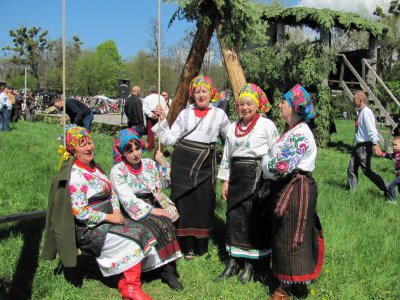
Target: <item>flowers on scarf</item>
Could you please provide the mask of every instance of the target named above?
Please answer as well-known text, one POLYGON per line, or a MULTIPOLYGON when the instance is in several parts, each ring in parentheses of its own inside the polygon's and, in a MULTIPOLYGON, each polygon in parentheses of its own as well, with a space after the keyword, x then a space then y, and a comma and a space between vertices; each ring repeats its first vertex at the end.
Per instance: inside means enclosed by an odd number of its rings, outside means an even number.
POLYGON ((217 89, 214 85, 211 79, 203 75, 199 75, 192 79, 192 80, 189 87, 189 97, 193 99, 194 97, 194 92, 197 86, 205 86, 209 91, 211 96, 210 99, 211 102, 215 102, 220 99, 219 98, 219 94, 217 89))
POLYGON ((310 95, 304 87, 297 83, 291 90, 284 94, 285 99, 293 110, 301 117, 306 120, 314 118, 316 114, 312 103, 310 95))
POLYGON ((246 83, 242 89, 239 95, 239 102, 241 97, 248 97, 252 99, 257 106, 259 111, 264 113, 268 112, 271 108, 272 107, 264 91, 258 86, 252 83, 246 83))

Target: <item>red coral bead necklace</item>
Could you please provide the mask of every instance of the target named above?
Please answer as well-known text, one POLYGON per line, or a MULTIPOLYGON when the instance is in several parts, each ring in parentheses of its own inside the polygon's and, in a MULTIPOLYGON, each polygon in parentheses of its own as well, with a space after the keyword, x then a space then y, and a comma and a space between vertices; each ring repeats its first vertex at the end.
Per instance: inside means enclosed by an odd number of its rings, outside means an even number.
POLYGON ((240 119, 237 123, 235 129, 235 136, 238 137, 242 137, 246 136, 249 132, 251 132, 259 118, 260 118, 260 114, 258 113, 256 113, 246 128, 247 129, 243 129, 241 125, 243 118, 240 119))
POLYGON ((127 168, 132 174, 137 175, 141 174, 141 173, 143 169, 142 161, 139 162, 139 167, 136 169, 129 164, 130 163, 125 162, 125 164, 127 168))

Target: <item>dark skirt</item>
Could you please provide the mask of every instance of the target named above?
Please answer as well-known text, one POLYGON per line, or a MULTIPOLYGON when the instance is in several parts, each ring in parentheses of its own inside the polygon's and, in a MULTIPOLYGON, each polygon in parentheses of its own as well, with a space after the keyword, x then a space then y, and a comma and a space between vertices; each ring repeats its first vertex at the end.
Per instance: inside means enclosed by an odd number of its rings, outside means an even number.
POLYGON ((199 143, 183 140, 175 148, 172 154, 171 161, 171 200, 175 203, 180 216, 176 224, 176 233, 179 242, 184 253, 193 252, 200 255, 207 251, 208 239, 210 235, 215 205, 215 151, 213 145, 199 143))
POLYGON ((266 210, 267 208, 258 196, 258 192, 260 183, 261 171, 261 158, 242 158, 234 157, 231 162, 229 185, 228 191, 226 233, 226 243, 244 249, 249 249, 265 250, 271 247, 269 236, 263 233, 271 228, 270 221, 266 210))
POLYGON ((293 184, 293 190, 289 195, 289 200, 287 208, 282 217, 278 217, 273 211, 272 240, 272 271, 275 277, 281 281, 289 283, 306 283, 318 277, 321 272, 324 256, 324 242, 322 234, 322 228, 316 211, 317 201, 317 187, 316 183, 310 174, 303 174, 300 176, 305 176, 306 181, 297 180, 291 181, 293 176, 274 182, 271 186, 271 195, 273 203, 278 203, 283 191, 291 184, 293 184), (307 192, 306 200, 302 207, 300 204, 300 194, 307 192), (295 237, 298 237, 302 231, 302 243, 295 243, 295 237), (303 216, 304 226, 299 226, 299 216, 303 216), (304 209, 303 214, 301 209, 304 209))

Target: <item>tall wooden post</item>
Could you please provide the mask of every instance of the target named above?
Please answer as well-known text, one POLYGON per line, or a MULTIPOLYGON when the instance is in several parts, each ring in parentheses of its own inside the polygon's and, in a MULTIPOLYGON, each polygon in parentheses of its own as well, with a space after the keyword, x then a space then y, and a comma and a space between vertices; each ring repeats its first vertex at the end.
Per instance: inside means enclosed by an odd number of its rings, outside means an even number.
MULTIPOLYGON (((324 49, 327 54, 326 60, 327 60, 326 62, 329 66, 329 55, 331 43, 331 33, 328 31, 323 30, 325 29, 321 29, 320 32, 320 39, 323 45, 324 49)), ((326 87, 328 86, 328 82, 329 72, 326 74, 326 78, 323 80, 322 85, 322 86, 326 87)))
POLYGON ((234 96, 236 101, 238 96, 241 89, 245 84, 246 80, 244 72, 239 60, 238 55, 235 49, 230 49, 224 46, 221 40, 220 35, 222 29, 222 25, 220 17, 216 16, 215 24, 216 28, 217 35, 219 42, 225 65, 230 82, 232 86, 234 96))
POLYGON ((183 68, 179 82, 175 92, 174 99, 172 103, 171 108, 167 117, 168 124, 171 126, 177 117, 181 110, 185 108, 189 96, 188 92, 190 81, 199 74, 203 60, 208 48, 214 29, 215 11, 212 11, 208 17, 212 22, 204 22, 198 23, 198 28, 187 59, 183 68))
MULTIPOLYGON (((368 58, 369 63, 374 71, 377 72, 377 61, 378 43, 378 39, 370 33, 369 38, 368 58)), ((370 85, 374 85, 376 82, 376 78, 374 74, 368 70, 367 75, 367 84, 370 85)))

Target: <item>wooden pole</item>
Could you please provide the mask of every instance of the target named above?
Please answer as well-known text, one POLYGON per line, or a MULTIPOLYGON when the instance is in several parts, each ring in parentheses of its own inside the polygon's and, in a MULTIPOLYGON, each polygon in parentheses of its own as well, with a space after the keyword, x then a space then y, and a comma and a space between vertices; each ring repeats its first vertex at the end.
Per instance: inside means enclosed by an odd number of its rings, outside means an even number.
POLYGON ((173 102, 172 103, 171 108, 167 117, 168 124, 171 126, 182 109, 185 108, 189 96, 188 90, 190 82, 193 78, 199 74, 205 54, 207 50, 214 30, 215 10, 210 9, 209 19, 211 20, 211 24, 208 22, 201 22, 198 27, 193 43, 181 74, 180 80, 176 89, 173 102))
MULTIPOLYGON (((66 71, 65 73, 66 67, 65 65, 66 61, 66 29, 65 31, 66 25, 66 0, 62 0, 62 89, 63 111, 63 133, 65 136, 66 118, 66 105, 65 101, 66 87, 65 88, 66 82, 65 78, 66 76, 66 71)), ((66 140, 64 137, 64 149, 66 146, 66 140)))
MULTIPOLYGON (((159 0, 158 3, 158 45, 157 49, 158 67, 158 106, 162 105, 161 104, 160 102, 161 86, 161 71, 160 73, 161 65, 161 58, 160 54, 161 44, 161 0, 159 0)), ((160 116, 158 116, 158 136, 160 136, 160 129, 161 131, 160 124, 160 116)), ((158 140, 158 150, 161 151, 161 143, 159 137, 158 140)))

